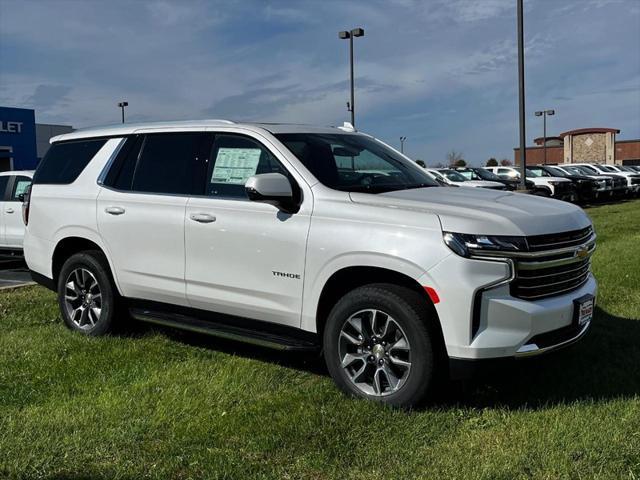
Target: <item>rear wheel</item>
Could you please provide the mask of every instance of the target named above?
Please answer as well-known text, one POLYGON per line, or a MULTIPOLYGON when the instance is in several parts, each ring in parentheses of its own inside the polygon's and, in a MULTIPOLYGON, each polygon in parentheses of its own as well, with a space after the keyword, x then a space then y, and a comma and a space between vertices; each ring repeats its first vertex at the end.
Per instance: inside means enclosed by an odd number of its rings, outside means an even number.
POLYGON ((334 307, 328 317, 323 337, 324 355, 330 373, 339 387, 349 394, 406 408, 419 404, 426 398, 434 383, 436 366, 436 338, 432 326, 433 318, 429 318, 429 311, 425 300, 419 293, 407 288, 389 284, 372 284, 355 289, 344 296, 334 307))
POLYGON ((62 268, 58 277, 58 301, 63 319, 68 328, 92 336, 102 335, 112 331, 115 323, 117 293, 112 280, 107 261, 101 251, 85 251, 73 255, 67 259, 62 268))

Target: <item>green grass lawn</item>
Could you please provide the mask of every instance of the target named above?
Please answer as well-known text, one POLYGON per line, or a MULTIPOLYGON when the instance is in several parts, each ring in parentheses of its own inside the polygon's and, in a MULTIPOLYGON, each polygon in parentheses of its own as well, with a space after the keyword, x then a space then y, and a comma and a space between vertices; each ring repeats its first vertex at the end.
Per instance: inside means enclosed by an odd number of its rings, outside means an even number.
POLYGON ((508 375, 448 392, 436 404, 409 414, 341 395, 315 358, 263 350, 213 339, 145 329, 129 336, 92 339, 69 332, 60 321, 53 293, 37 286, 0 293, 0 478, 112 479, 167 478, 381 479, 422 478, 552 479, 557 478, 640 478, 640 200, 588 209, 600 239, 592 267, 600 283, 597 312, 591 332, 581 344, 550 357, 519 365, 508 375))

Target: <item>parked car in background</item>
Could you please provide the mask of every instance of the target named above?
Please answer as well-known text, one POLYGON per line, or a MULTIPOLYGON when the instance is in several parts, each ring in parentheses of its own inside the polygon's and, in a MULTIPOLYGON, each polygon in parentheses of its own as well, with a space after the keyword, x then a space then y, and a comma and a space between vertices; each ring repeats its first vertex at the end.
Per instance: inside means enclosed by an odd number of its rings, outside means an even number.
POLYGON ((622 179, 617 177, 615 178, 608 176, 598 174, 577 166, 567 165, 552 165, 551 168, 558 171, 563 172, 568 175, 583 176, 591 179, 597 182, 598 186, 596 193, 596 199, 606 199, 612 197, 617 188, 626 191, 626 182, 622 179))
POLYGON ((27 189, 31 184, 33 175, 33 171, 8 171, 4 172, 0 172, 0 255, 21 255, 23 247, 23 240, 25 228, 22 215, 22 204, 23 196, 27 189))
MULTIPOLYGON (((502 183, 510 191, 514 191, 519 188, 520 182, 518 179, 512 179, 502 178, 487 169, 479 167, 457 167, 456 171, 470 180, 482 180, 502 183)), ((543 192, 531 181, 527 179, 526 182, 526 188, 534 194, 539 194, 543 192)))
POLYGON ((421 167, 425 169, 425 173, 429 176, 429 178, 436 182, 439 186, 444 187, 451 187, 456 188, 460 186, 449 181, 442 175, 434 169, 430 169, 425 167, 421 167))
POLYGON ((481 188, 439 188, 419 166, 381 141, 359 132, 336 128, 210 120, 115 126, 82 130, 56 137, 37 170, 25 206, 25 258, 35 280, 56 291, 62 319, 71 330, 90 336, 107 334, 131 315, 134 319, 284 350, 322 351, 331 377, 348 394, 403 407, 415 406, 434 392, 439 376, 458 375, 488 362, 541 355, 578 341, 588 332, 593 316, 597 286, 589 265, 597 238, 588 215, 575 205, 532 196, 481 188))
MULTIPOLYGON (((558 177, 544 176, 527 169, 526 178, 534 183, 539 190, 537 193, 541 195, 550 197, 561 200, 574 201, 577 195, 571 181, 565 178, 558 177)), ((509 179, 520 179, 520 173, 518 169, 514 167, 482 167, 496 174, 502 178, 509 179)))
POLYGON ((573 165, 580 166, 604 175, 608 175, 614 177, 616 176, 625 180, 626 184, 626 194, 630 195, 634 195, 640 192, 640 174, 636 174, 631 172, 619 170, 615 166, 592 163, 574 163, 573 165))
POLYGON ((426 169, 435 175, 439 175, 445 182, 463 187, 486 188, 496 190, 507 190, 506 186, 501 182, 481 180, 472 180, 453 169, 440 168, 438 169, 426 169))
POLYGON ((598 195, 598 191, 600 187, 605 187, 607 183, 603 180, 599 181, 583 175, 568 174, 559 168, 547 165, 530 166, 529 169, 533 172, 539 172, 543 176, 547 176, 565 178, 573 182, 574 189, 577 196, 576 201, 581 202, 587 202, 595 200, 598 195))

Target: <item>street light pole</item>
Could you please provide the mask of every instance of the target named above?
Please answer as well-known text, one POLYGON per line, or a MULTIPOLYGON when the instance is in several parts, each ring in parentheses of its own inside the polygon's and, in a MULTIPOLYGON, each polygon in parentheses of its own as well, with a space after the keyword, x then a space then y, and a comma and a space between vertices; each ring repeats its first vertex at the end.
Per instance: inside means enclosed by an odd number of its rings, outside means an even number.
POLYGON ((407 137, 405 136, 401 136, 400 139, 401 153, 404 153, 404 142, 405 142, 407 137))
POLYGON ((555 110, 551 109, 547 110, 541 111, 536 111, 534 116, 543 116, 543 156, 544 160, 543 161, 546 166, 547 162, 546 141, 546 117, 547 115, 551 116, 555 114, 555 110))
POLYGON ((364 30, 361 28, 355 28, 349 31, 343 31, 339 32, 339 39, 348 39, 350 44, 349 46, 350 58, 350 103, 348 103, 348 109, 351 113, 351 125, 355 128, 355 110, 354 77, 354 55, 353 38, 364 36, 364 30))
POLYGON ((524 66, 524 37, 523 14, 523 0, 517 0, 517 25, 518 47, 518 67, 519 89, 519 116, 520 152, 521 168, 520 189, 526 190, 526 139, 525 116, 525 89, 524 66))
POLYGON ((122 117, 122 122, 124 125, 125 121, 125 107, 127 107, 129 105, 127 101, 123 101, 118 103, 118 107, 122 108, 121 109, 122 117))

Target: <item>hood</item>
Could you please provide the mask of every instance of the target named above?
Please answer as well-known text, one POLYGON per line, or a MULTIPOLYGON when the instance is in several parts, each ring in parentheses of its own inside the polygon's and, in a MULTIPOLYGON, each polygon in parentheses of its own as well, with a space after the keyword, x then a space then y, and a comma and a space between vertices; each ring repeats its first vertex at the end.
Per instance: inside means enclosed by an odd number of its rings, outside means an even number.
MULTIPOLYGON (((383 207, 413 211, 417 213, 430 213, 439 216, 443 231, 474 234, 527 236, 577 230, 589 226, 591 222, 583 210, 576 206, 566 202, 527 194, 478 188, 460 188, 456 189, 437 187, 397 191, 381 194, 349 193, 353 202, 383 207)), ((420 226, 420 217, 416 215, 416 226, 420 226)))
POLYGON ((527 177, 527 178, 532 180, 551 181, 563 183, 561 182, 569 182, 571 181, 566 178, 560 177, 547 176, 541 177, 531 177, 527 177))

